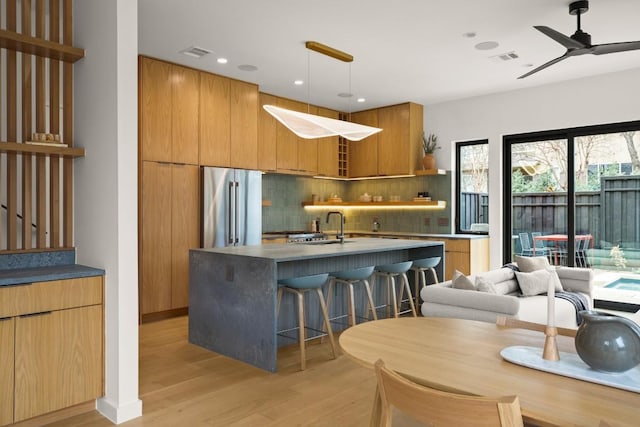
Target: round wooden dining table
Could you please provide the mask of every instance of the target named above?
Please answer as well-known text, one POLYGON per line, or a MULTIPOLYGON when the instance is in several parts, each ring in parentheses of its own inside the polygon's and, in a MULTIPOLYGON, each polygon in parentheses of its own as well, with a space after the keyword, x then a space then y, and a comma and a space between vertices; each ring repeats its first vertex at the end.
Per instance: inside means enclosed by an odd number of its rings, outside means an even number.
MULTIPOLYGON (((508 362, 500 356, 501 349, 512 346, 528 346, 540 348, 541 355, 545 336, 540 332, 522 329, 512 329, 485 322, 446 318, 417 317, 410 318, 386 319, 361 323, 348 329, 341 334, 339 341, 344 354, 356 362, 372 369, 376 360, 382 359, 389 368, 418 383, 442 390, 464 394, 487 396, 518 395, 525 423, 540 426, 640 426, 640 394, 537 370, 508 362)), ((576 353, 572 338, 558 335, 557 339, 560 352, 576 353)))

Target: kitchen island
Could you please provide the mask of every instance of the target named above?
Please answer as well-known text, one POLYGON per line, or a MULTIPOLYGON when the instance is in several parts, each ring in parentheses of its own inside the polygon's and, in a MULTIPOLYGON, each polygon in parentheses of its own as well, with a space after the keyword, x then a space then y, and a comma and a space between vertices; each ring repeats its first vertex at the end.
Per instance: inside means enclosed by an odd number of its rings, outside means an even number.
MULTIPOLYGON (((282 279, 438 256, 443 257, 443 242, 395 239, 355 238, 348 239, 342 244, 335 241, 313 242, 306 244, 273 244, 190 250, 189 331, 189 341, 194 344, 272 372, 276 372, 278 343, 276 333, 278 326, 276 307, 277 281, 282 279)), ((442 262, 437 273, 442 274, 442 262)))

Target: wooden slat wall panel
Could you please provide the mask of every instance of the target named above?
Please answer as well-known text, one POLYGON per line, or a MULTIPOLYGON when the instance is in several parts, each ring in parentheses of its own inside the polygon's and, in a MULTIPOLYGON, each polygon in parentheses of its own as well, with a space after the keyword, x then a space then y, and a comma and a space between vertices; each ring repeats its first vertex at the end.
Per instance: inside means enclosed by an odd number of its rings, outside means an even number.
MULTIPOLYGON (((63 182, 63 247, 71 247, 73 243, 73 159, 65 158, 63 162, 64 169, 63 182)), ((65 112, 63 116, 63 139, 71 148, 73 140, 73 116, 71 113, 73 110, 73 65, 69 63, 63 63, 63 111, 65 112)), ((67 45, 72 45, 73 41, 72 22, 72 0, 64 0, 63 7, 63 43, 67 45)))
MULTIPOLYGON (((1 155, 6 157, 6 170, 0 172, 0 184, 6 192, 6 223, 0 227, 0 251, 25 250, 48 248, 73 247, 73 159, 52 154, 18 154, 9 152, 1 155)), ((73 64, 6 49, 5 62, 0 64, 1 73, 6 93, 2 93, 6 106, 2 122, 7 123, 2 138, 5 142, 20 143, 31 140, 33 133, 61 134, 61 141, 71 147, 73 136, 73 64)), ((5 29, 52 42, 72 45, 72 0, 6 0, 0 14, 5 13, 5 29)))
MULTIPOLYGON (((23 187, 22 210, 22 249, 31 249, 32 245, 32 188, 32 170, 33 156, 30 154, 22 154, 22 183, 23 187)), ((32 127, 32 57, 29 55, 22 55, 22 136, 23 140, 29 137, 32 127)), ((31 16, 32 10, 30 1, 22 1, 22 14, 21 29, 23 33, 31 33, 31 16)))
MULTIPOLYGON (((17 188, 19 184, 17 174, 17 156, 14 152, 6 154, 7 166, 7 198, 6 203, 7 209, 6 222, 7 249, 12 250, 17 249, 17 188)), ((6 51, 7 105, 7 139, 12 142, 17 140, 17 53, 12 51, 6 51)), ((16 17, 17 13, 15 1, 9 0, 6 3, 6 20, 7 30, 16 31, 16 17)))

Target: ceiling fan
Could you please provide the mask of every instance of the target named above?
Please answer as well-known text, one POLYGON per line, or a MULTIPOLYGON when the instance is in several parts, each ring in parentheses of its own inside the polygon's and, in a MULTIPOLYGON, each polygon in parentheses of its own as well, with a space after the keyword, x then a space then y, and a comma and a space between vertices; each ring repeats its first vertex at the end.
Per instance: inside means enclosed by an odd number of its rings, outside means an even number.
POLYGON ((546 63, 534 69, 517 78, 519 79, 524 78, 544 69, 569 57, 587 54, 592 54, 599 55, 640 49, 640 41, 623 42, 594 45, 591 44, 591 35, 581 30, 581 15, 587 12, 589 8, 589 2, 586 0, 576 1, 569 4, 569 15, 577 15, 577 29, 575 33, 569 37, 547 26, 533 26, 538 30, 555 41, 563 45, 567 50, 565 54, 546 63))

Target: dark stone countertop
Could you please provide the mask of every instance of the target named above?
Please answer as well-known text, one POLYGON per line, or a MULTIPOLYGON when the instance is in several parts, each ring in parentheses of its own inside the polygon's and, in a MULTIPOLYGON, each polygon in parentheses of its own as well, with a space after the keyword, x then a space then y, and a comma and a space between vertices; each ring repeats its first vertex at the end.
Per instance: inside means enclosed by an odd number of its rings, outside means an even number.
POLYGON ((35 282, 39 282, 77 278, 84 277, 100 276, 105 274, 104 270, 77 264, 69 264, 65 265, 61 265, 21 268, 0 269, 0 286, 6 286, 26 284, 35 282))

